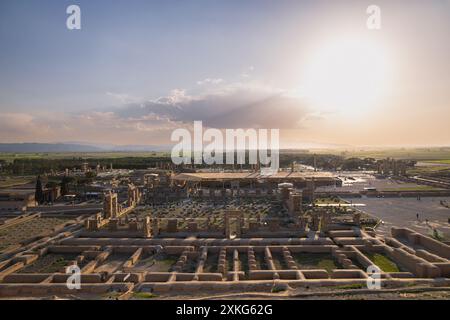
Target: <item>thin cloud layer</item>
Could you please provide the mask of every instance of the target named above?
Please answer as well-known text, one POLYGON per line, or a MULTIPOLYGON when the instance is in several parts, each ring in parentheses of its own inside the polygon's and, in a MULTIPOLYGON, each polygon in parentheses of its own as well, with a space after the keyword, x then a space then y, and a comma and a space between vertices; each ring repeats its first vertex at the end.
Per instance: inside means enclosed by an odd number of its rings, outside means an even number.
POLYGON ((138 104, 131 104, 114 112, 120 117, 127 119, 140 119, 150 116, 161 119, 183 123, 190 123, 194 121, 203 121, 205 126, 219 128, 268 128, 289 129, 298 128, 302 119, 310 112, 302 100, 291 97, 281 91, 269 88, 233 84, 200 95, 192 96, 183 90, 175 90, 168 96, 138 104))
POLYGON ((77 140, 95 143, 130 144, 166 144, 170 142, 170 135, 173 130, 180 127, 190 128, 194 121, 203 121, 204 126, 222 129, 229 128, 247 128, 288 129, 299 128, 303 119, 311 114, 301 100, 288 96, 279 90, 261 86, 238 83, 226 85, 216 81, 215 86, 200 94, 190 94, 185 90, 176 89, 171 91, 169 95, 140 103, 130 103, 122 106, 101 111, 94 110, 80 114, 72 114, 68 113, 36 116, 32 114, 18 113, 0 114, 0 132, 3 142, 15 142, 24 141, 37 142, 70 141, 77 140))

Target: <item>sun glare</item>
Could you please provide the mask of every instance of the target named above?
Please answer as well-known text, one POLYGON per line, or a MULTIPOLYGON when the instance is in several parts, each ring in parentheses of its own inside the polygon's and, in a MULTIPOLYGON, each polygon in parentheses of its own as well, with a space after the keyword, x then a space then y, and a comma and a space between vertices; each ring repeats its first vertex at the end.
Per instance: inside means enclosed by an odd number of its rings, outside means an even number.
POLYGON ((388 61, 386 54, 382 47, 373 42, 363 39, 343 39, 326 43, 313 54, 306 68, 303 88, 306 97, 314 107, 327 110, 333 110, 345 115, 364 113, 377 105, 386 93, 390 79, 388 61))

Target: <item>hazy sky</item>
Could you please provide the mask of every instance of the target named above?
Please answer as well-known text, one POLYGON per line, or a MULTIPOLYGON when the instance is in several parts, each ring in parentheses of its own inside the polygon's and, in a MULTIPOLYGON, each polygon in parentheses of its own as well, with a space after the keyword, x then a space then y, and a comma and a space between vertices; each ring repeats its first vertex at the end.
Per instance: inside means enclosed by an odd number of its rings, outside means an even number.
POLYGON ((172 130, 179 127, 191 127, 193 120, 202 120, 206 126, 221 128, 280 128, 282 146, 362 145, 383 146, 406 145, 450 145, 450 0, 344 1, 233 0, 125 1, 1 0, 0 5, 0 142, 79 142, 123 144, 168 144, 172 130), (68 30, 66 9, 72 3, 81 7, 82 30, 68 30), (366 8, 372 4, 381 7, 381 30, 368 30, 366 8))

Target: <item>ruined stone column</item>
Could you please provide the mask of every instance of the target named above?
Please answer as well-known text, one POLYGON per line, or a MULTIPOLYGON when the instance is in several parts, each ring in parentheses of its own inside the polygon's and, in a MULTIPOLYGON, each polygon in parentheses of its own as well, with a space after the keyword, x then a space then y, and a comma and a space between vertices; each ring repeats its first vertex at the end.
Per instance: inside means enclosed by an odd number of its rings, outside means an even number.
POLYGON ((222 247, 220 250, 219 254, 218 265, 218 272, 223 274, 224 275, 226 271, 226 247, 222 247))
POLYGON ((285 261, 288 266, 288 268, 293 270, 297 270, 298 268, 288 248, 287 247, 283 247, 283 257, 285 261))
POLYGON ((249 247, 248 250, 248 254, 247 252, 248 258, 248 267, 250 271, 257 270, 257 266, 256 259, 253 247, 249 247))
POLYGON ((196 269, 195 273, 198 274, 198 273, 202 273, 204 268, 204 265, 207 259, 208 248, 206 247, 204 247, 200 255, 198 263, 196 269))
POLYGON ((149 216, 146 216, 144 219, 143 229, 144 237, 146 238, 150 238, 152 237, 152 233, 151 220, 149 216))
POLYGON ((107 219, 112 218, 116 218, 118 214, 118 203, 117 194, 110 191, 111 192, 109 192, 105 194, 103 203, 104 217, 107 219))
POLYGON ((237 249, 235 249, 233 255, 233 270, 234 272, 233 277, 233 281, 239 281, 239 274, 240 268, 239 253, 237 249))
POLYGON ((270 250, 269 247, 265 247, 265 258, 267 265, 270 271, 271 270, 276 270, 275 264, 274 264, 272 255, 270 250))

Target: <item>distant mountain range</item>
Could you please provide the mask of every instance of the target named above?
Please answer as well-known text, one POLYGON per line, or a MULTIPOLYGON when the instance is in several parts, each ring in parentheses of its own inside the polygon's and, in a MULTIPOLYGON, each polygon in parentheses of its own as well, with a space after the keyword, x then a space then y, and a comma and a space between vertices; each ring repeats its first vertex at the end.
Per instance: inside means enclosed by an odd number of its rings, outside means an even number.
MULTIPOLYGON (((86 142, 80 142, 72 142, 38 143, 0 143, 0 153, 58 153, 71 152, 75 153, 90 152, 168 152, 172 149, 173 145, 123 145, 101 144, 93 144, 86 142)), ((300 147, 286 147, 282 150, 305 150, 321 148, 327 149, 328 148, 341 148, 347 145, 342 145, 322 144, 310 142, 306 142, 300 147)))
POLYGON ((131 145, 121 146, 107 145, 103 146, 86 144, 72 143, 0 143, 0 152, 7 153, 43 153, 66 152, 110 152, 117 151, 140 152, 163 151, 170 150, 170 146, 159 146, 131 145))
MULTIPOLYGON (((173 145, 123 145, 101 144, 94 144, 86 142, 77 142, 36 143, 0 143, 0 153, 55 153, 74 152, 72 153, 83 152, 168 152, 172 149, 173 145)), ((310 142, 305 142, 298 146, 286 146, 282 148, 282 151, 305 151, 307 152, 316 149, 334 149, 351 150, 364 151, 383 150, 396 148, 392 146, 380 147, 368 146, 356 148, 350 145, 338 144, 325 144, 310 142)), ((411 146, 407 148, 419 148, 434 149, 432 148, 446 149, 450 148, 450 146, 430 146, 426 147, 420 146, 411 146)))

